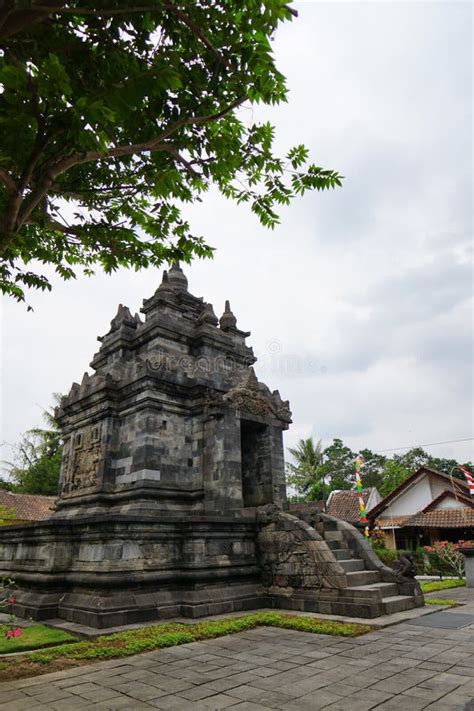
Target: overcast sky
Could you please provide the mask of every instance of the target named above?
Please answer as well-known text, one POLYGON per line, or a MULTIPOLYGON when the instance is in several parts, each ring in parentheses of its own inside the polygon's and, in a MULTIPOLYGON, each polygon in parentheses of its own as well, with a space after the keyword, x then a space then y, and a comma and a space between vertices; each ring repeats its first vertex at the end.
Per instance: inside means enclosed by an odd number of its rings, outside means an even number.
MULTIPOLYGON (((288 77, 289 104, 253 113, 257 118, 268 118, 277 126, 277 147, 282 153, 296 143, 306 143, 316 163, 346 175, 343 188, 328 194, 312 193, 283 211, 281 226, 272 233, 263 228, 245 206, 237 207, 212 193, 188 212, 195 232, 201 232, 217 250, 214 261, 197 262, 187 270, 191 292, 213 303, 218 317, 228 297, 241 328, 253 331, 249 341, 259 358, 257 376, 290 400, 294 423, 285 437, 287 447, 310 434, 327 444, 338 436, 355 450, 366 447, 377 450, 472 437, 472 198, 472 164, 471 3, 451 2, 298 3, 299 18, 278 31, 275 44, 278 67, 288 77)), ((41 407, 51 404, 51 392, 67 392, 72 382, 80 380, 98 346, 96 336, 106 333, 120 301, 136 312, 161 281, 160 273, 152 269, 139 273, 123 271, 111 277, 101 275, 66 283, 55 280, 52 294, 32 294, 33 314, 14 302, 2 302, 2 417, 0 441, 16 442, 21 432, 40 423, 41 407)), ((428 448, 434 455, 472 459, 472 441, 428 448)))

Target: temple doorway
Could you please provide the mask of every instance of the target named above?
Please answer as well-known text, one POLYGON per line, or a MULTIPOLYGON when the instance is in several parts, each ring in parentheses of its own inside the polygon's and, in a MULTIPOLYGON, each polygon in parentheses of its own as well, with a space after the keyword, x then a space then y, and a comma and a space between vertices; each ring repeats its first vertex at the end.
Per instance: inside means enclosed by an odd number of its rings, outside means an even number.
POLYGON ((271 502, 272 491, 271 486, 271 454, 268 429, 267 425, 241 419, 241 455, 242 477, 242 494, 244 507, 255 507, 271 502))

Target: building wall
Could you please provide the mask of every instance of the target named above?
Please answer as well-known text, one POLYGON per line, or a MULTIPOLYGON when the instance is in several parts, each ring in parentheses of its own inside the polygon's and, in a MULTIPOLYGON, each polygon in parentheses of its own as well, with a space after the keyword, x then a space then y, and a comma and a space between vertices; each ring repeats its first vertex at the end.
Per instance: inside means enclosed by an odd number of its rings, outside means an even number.
POLYGON ((393 501, 385 512, 387 518, 390 516, 401 516, 414 514, 425 508, 433 499, 429 478, 425 475, 417 482, 405 491, 394 501, 393 501))
POLYGON ((436 509, 457 508, 461 509, 466 507, 466 503, 459 501, 454 497, 447 497, 440 502, 436 507, 436 509))

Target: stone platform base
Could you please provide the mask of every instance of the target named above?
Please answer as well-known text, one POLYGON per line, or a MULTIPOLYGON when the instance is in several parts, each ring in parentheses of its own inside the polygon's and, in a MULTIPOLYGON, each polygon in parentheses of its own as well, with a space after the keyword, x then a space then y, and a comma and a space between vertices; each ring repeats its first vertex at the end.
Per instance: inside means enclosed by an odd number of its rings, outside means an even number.
POLYGON ((16 590, 15 614, 22 618, 46 621, 57 618, 67 621, 100 629, 181 617, 196 618, 213 615, 227 614, 257 609, 266 606, 266 600, 260 585, 235 583, 226 585, 209 583, 204 586, 197 586, 187 589, 174 588, 155 590, 122 590, 118 593, 80 590, 67 592, 34 592, 23 590, 16 590))
POLYGON ((3 527, 0 531, 0 577, 11 578, 16 584, 10 593, 17 599, 13 610, 19 617, 43 620, 59 618, 69 622, 100 629, 180 617, 194 618, 266 608, 357 617, 369 619, 410 609, 424 604, 416 581, 397 578, 394 572, 383 565, 363 538, 353 527, 325 516, 319 520, 304 521, 271 505, 244 514, 221 517, 191 514, 184 516, 111 513, 106 517, 80 517, 52 519, 40 524, 3 527))
POLYGON ((39 524, 4 527, 0 532, 0 577, 12 578, 15 583, 12 593, 16 599, 14 611, 18 616, 40 620, 55 618, 99 628, 184 616, 192 618, 258 608, 263 605, 264 592, 260 582, 261 572, 256 561, 256 522, 221 517, 153 518, 147 520, 130 515, 114 515, 105 520, 83 518, 49 521, 39 524))

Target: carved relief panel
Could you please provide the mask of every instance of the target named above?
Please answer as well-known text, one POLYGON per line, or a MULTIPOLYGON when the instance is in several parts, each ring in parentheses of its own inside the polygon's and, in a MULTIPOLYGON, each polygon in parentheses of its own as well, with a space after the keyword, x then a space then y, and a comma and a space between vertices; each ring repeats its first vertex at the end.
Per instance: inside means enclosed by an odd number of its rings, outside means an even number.
POLYGON ((97 482, 97 474, 101 457, 101 424, 94 424, 76 432, 65 442, 62 466, 62 494, 96 486, 97 482))

